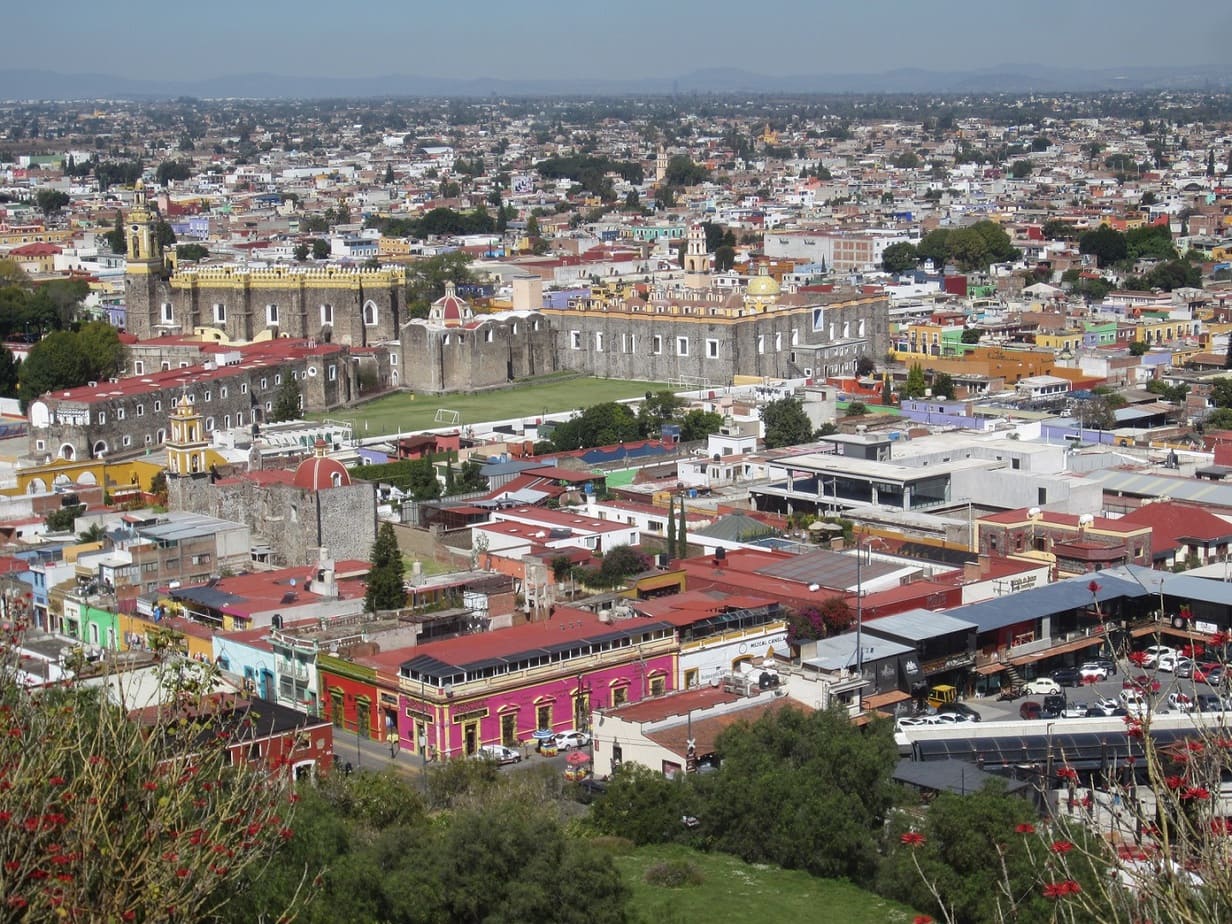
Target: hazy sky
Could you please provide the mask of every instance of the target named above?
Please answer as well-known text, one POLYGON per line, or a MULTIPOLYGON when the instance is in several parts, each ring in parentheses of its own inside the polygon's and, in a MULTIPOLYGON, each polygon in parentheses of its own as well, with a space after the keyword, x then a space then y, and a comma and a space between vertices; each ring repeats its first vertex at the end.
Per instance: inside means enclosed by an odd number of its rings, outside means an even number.
POLYGON ((8 4, 2 19, 8 39, 0 67, 44 69, 65 73, 96 72, 128 77, 172 76, 187 79, 256 72, 291 75, 374 76, 389 74, 513 78, 675 76, 704 67, 735 67, 769 75, 880 72, 901 67, 968 70, 1015 62, 1088 68, 1145 65, 1211 64, 1227 60, 1225 48, 1232 45, 1232 5, 1223 0, 1195 0, 1179 5, 1150 0, 1032 0, 1010 3, 987 0, 762 0, 753 3, 730 0, 551 0, 440 2, 429 0, 362 0, 330 4, 305 0, 208 0, 202 3, 134 0, 108 5, 77 0, 37 3, 22 0, 8 4))

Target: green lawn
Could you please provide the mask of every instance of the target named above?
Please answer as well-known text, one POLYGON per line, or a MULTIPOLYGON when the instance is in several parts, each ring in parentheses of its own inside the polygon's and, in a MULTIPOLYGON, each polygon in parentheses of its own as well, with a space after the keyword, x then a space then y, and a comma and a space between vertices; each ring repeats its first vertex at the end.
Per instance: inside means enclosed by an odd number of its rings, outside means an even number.
POLYGON ((727 923, 776 921, 833 921, 845 924, 910 924, 916 912, 845 882, 815 878, 806 873, 762 865, 750 865, 723 853, 703 853, 678 845, 642 847, 614 859, 633 895, 630 905, 632 919, 639 924, 680 924, 698 922, 720 922, 727 923), (663 859, 688 859, 696 865, 704 877, 700 885, 671 888, 649 885, 643 877, 648 866, 663 859))
POLYGON ((377 399, 354 408, 342 409, 309 417, 352 422, 357 438, 441 427, 435 420, 438 408, 459 411, 461 425, 520 417, 534 418, 546 411, 551 413, 583 408, 607 401, 640 397, 648 391, 671 390, 671 386, 662 383, 590 378, 564 378, 554 381, 549 378, 539 382, 473 394, 431 395, 402 392, 377 399))

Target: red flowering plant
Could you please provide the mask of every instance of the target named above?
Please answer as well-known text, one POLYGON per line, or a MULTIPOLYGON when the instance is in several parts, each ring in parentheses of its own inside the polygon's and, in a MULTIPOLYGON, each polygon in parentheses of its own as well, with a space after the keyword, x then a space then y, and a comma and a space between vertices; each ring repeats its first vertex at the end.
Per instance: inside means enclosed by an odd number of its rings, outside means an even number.
MULTIPOLYGON (((232 761, 230 749, 255 719, 247 703, 232 699, 220 708, 214 671, 197 665, 185 672, 179 655, 169 655, 153 669, 161 682, 163 704, 142 710, 138 720, 121 705, 131 676, 103 669, 96 678, 83 675, 41 689, 17 683, 21 625, 0 641, 0 904, 6 920, 125 921, 205 920, 229 898, 228 886, 244 872, 269 861, 293 829, 289 775, 232 761)), ((292 920, 298 907, 273 910, 292 920)), ((296 898, 297 906, 311 895, 307 884, 296 898)))

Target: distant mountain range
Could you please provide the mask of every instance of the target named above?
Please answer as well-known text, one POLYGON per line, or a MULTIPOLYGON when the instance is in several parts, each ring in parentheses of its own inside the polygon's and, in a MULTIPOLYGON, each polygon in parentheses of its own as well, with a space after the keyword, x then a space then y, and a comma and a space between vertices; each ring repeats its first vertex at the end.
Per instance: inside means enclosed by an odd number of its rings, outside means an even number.
POLYGON ((732 68, 701 69, 675 78, 615 79, 562 78, 554 79, 448 78, 400 74, 355 78, 251 73, 196 80, 139 79, 100 74, 70 74, 38 70, 0 70, 0 100, 23 100, 218 98, 359 98, 417 96, 439 97, 672 95, 756 93, 760 94, 1021 93, 1177 90, 1232 90, 1232 68, 1226 65, 1181 67, 1129 67, 1114 69, 1054 68, 1014 63, 987 70, 949 71, 906 68, 871 74, 822 74, 787 76, 769 76, 732 68))

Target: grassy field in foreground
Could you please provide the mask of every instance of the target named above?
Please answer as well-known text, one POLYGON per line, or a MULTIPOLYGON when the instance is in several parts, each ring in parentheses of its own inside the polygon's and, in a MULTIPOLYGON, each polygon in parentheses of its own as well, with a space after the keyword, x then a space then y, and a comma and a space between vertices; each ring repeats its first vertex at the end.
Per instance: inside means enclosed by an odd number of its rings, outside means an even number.
POLYGON ((845 882, 815 878, 803 872, 746 863, 722 853, 703 853, 676 845, 643 847, 614 859, 633 895, 630 905, 632 919, 639 924, 682 924, 686 922, 722 922, 727 923, 776 921, 834 921, 846 924, 910 924, 916 913, 904 906, 887 900, 845 882), (701 885, 670 888, 651 885, 645 881, 645 870, 655 862, 667 859, 686 859, 695 864, 704 877, 701 885))
POLYGON ((672 387, 662 383, 590 378, 568 378, 555 381, 550 380, 473 394, 429 395, 403 392, 383 397, 354 408, 342 409, 319 415, 309 415, 314 419, 350 421, 358 438, 445 426, 435 422, 437 409, 459 411, 462 425, 521 417, 534 418, 545 412, 552 413, 584 408, 602 402, 639 397, 650 391, 668 390, 672 387))

